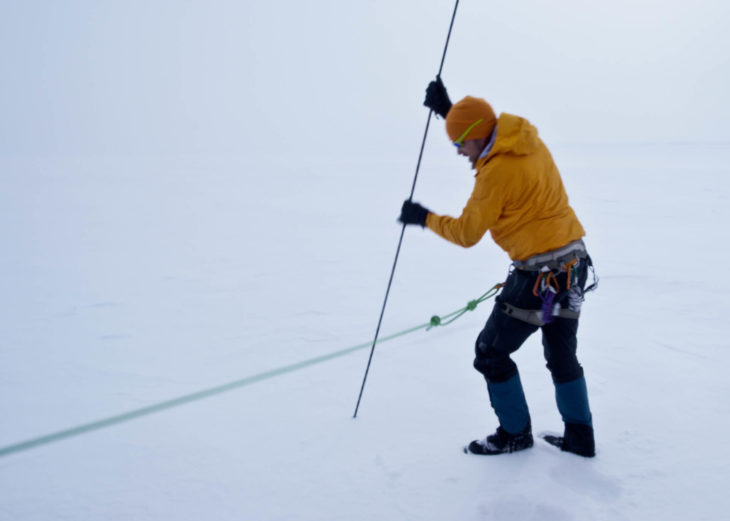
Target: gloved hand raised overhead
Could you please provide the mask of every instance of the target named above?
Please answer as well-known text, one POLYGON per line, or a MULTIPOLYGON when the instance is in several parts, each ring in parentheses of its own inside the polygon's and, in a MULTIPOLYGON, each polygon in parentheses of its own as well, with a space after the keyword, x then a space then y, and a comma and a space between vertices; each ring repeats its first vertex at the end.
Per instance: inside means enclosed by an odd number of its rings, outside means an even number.
POLYGON ((430 82, 426 90, 426 96, 423 104, 438 114, 443 118, 445 118, 452 105, 444 85, 439 75, 434 81, 430 82))

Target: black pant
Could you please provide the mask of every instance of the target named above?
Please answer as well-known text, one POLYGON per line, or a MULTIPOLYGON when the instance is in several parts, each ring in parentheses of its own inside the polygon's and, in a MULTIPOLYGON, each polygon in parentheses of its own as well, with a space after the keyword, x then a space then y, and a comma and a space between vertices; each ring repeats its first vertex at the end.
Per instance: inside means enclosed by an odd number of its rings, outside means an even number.
MULTIPOLYGON (((484 328, 479 335, 476 343, 474 367, 490 382, 498 383, 507 381, 517 373, 517 366, 509 355, 518 349, 530 335, 540 328, 543 334, 544 355, 554 383, 563 383, 572 381, 583 376, 583 370, 576 357, 578 320, 574 319, 557 317, 550 323, 540 327, 515 318, 504 313, 504 304, 508 303, 518 308, 530 310, 540 309, 543 301, 532 293, 539 274, 538 272, 515 269, 509 275, 484 328)), ((558 295, 561 307, 579 311, 586 282, 589 259, 581 259, 576 267, 577 277, 569 293, 566 289, 568 273, 560 273, 557 278, 561 291, 558 295)))

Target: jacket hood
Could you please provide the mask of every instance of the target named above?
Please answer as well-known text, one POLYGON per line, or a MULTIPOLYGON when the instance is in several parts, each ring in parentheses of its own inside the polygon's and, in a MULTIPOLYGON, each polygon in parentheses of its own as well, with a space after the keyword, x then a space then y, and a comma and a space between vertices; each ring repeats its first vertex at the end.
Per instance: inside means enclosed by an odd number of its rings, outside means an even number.
POLYGON ((488 155, 486 159, 498 154, 525 155, 532 153, 538 148, 539 144, 538 130, 527 120, 518 116, 503 113, 498 117, 497 128, 497 136, 493 148, 488 155))

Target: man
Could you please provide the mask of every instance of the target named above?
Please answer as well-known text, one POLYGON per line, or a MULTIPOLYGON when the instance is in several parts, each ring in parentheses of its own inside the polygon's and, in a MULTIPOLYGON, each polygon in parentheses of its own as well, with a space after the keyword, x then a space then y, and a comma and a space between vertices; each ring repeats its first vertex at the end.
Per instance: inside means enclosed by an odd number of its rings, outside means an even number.
POLYGON ((447 240, 465 248, 476 244, 489 229, 495 242, 509 254, 513 267, 487 321, 476 342, 474 367, 485 376, 491 404, 499 421, 496 433, 470 443, 464 451, 484 455, 509 453, 530 448, 533 444, 530 416, 516 364, 510 357, 531 334, 541 329, 545 357, 554 382, 557 406, 565 426, 563 436, 545 436, 546 441, 568 452, 587 457, 595 456, 594 435, 583 370, 576 357, 578 318, 591 262, 582 239, 585 232, 569 203, 559 172, 547 148, 538 136, 536 128, 523 118, 503 113, 498 118, 485 100, 468 96, 452 106, 441 78, 428 85, 425 105, 445 118, 446 130, 458 153, 468 158, 476 172, 474 189, 460 217, 440 216, 407 199, 402 206, 400 222, 426 227, 447 240))

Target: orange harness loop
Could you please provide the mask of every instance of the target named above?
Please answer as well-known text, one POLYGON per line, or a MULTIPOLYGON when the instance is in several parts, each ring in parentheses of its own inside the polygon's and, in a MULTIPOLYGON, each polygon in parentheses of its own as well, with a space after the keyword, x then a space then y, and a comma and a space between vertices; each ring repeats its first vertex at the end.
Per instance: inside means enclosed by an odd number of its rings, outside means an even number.
POLYGON ((571 272, 575 265, 579 263, 579 259, 577 258, 565 264, 562 269, 566 270, 567 276, 566 290, 570 290, 571 284, 571 272))
MULTIPOLYGON (((540 271, 533 288, 533 296, 540 297, 540 289, 541 282, 544 282, 544 287, 552 287, 556 293, 560 291, 560 288, 557 276, 554 271, 540 271)), ((560 267, 560 272, 566 272, 567 276, 566 289, 569 290, 571 286, 571 270, 579 261, 578 257, 560 267)))

